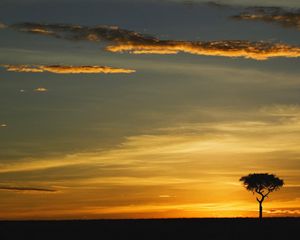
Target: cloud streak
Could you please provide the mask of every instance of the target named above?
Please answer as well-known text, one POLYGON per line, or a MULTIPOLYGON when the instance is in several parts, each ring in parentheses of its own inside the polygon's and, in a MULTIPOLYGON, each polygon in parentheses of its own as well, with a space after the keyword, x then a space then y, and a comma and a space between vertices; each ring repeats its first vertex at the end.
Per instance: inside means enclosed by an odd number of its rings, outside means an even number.
POLYGON ((265 210, 266 213, 271 214, 287 215, 300 215, 300 209, 271 209, 269 210, 265 210))
POLYGON ((288 27, 295 28, 299 30, 300 30, 300 10, 292 11, 288 11, 278 7, 268 7, 270 8, 262 7, 257 7, 253 8, 248 8, 248 10, 239 14, 239 15, 234 16, 231 18, 238 20, 259 21, 274 23, 276 23, 282 26, 283 27, 288 27))
POLYGON ((0 190, 8 191, 25 192, 49 192, 47 193, 57 192, 57 191, 53 189, 43 188, 27 187, 22 187, 6 186, 0 186, 0 190))
POLYGON ((73 66, 51 65, 48 66, 44 65, 0 65, 0 66, 5 67, 7 71, 14 72, 40 73, 44 72, 48 72, 58 74, 94 74, 99 73, 110 74, 125 73, 127 74, 136 72, 135 71, 135 70, 119 68, 116 68, 104 66, 73 66))
POLYGON ((276 57, 285 57, 289 58, 300 57, 300 48, 285 44, 262 42, 254 42, 237 40, 235 41, 222 41, 200 42, 176 41, 160 41, 153 44, 147 44, 127 43, 109 46, 105 49, 112 52, 127 52, 135 54, 176 54, 182 52, 197 55, 213 56, 232 57, 241 57, 258 60, 265 60, 276 57))
MULTIPOLYGON (((116 163, 118 168, 130 166, 142 162, 144 168, 144 162, 148 161, 152 164, 173 163, 186 162, 188 156, 198 159, 200 155, 204 155, 202 161, 205 162, 205 157, 209 161, 217 156, 216 161, 221 155, 225 160, 225 155, 232 156, 241 154, 254 156, 253 155, 273 154, 271 155, 282 152, 299 154, 300 150, 298 143, 300 139, 300 107, 297 105, 276 105, 272 106, 266 106, 249 113, 251 117, 246 120, 229 121, 194 123, 188 123, 176 125, 172 127, 158 129, 157 134, 147 135, 139 135, 127 137, 125 141, 120 146, 108 151, 97 151, 89 153, 84 153, 72 154, 59 158, 42 159, 35 160, 29 159, 19 162, 14 162, 0 166, 0 173, 31 171, 36 171, 44 169, 59 168, 70 166, 94 165, 111 166, 116 163)), ((235 116, 240 112, 232 112, 231 114, 235 116)), ((238 160, 239 164, 244 164, 238 160)))
POLYGON ((163 40, 147 35, 142 34, 134 31, 125 30, 115 26, 102 26, 90 27, 73 25, 53 24, 21 23, 23 24, 16 24, 9 26, 18 31, 50 36, 70 40, 79 40, 99 42, 104 41, 108 42, 108 46, 106 46, 105 50, 116 53, 127 52, 133 54, 170 54, 187 53, 196 55, 211 56, 234 57, 240 57, 258 60, 266 60, 270 58, 281 57, 291 58, 300 57, 300 47, 281 43, 262 42, 262 41, 255 42, 239 40, 202 41, 189 41, 163 40))

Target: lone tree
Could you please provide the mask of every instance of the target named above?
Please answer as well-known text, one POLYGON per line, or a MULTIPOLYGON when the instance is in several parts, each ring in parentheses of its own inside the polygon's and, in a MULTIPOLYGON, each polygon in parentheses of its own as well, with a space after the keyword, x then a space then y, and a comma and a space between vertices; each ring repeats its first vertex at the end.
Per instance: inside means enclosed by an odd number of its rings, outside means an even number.
POLYGON ((241 177, 240 180, 243 184, 246 189, 253 192, 253 194, 257 193, 260 197, 261 198, 257 197, 256 198, 259 203, 259 219, 262 219, 262 210, 263 212, 262 204, 265 199, 270 193, 279 189, 284 185, 284 181, 273 174, 263 173, 254 173, 246 176, 241 177))

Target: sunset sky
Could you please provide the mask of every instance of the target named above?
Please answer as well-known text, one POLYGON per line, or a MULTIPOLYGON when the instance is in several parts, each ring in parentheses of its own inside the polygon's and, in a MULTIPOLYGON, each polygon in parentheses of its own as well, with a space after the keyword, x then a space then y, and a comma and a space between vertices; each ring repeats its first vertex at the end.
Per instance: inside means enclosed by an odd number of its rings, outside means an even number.
POLYGON ((252 173, 274 173, 285 181, 284 187, 271 195, 264 203, 264 216, 300 216, 300 0, 227 0, 211 2, 203 1, 157 0, 1 0, 0 5, 0 219, 61 219, 124 218, 215 217, 257 217, 258 205, 253 194, 246 191, 239 181, 240 177, 252 173))

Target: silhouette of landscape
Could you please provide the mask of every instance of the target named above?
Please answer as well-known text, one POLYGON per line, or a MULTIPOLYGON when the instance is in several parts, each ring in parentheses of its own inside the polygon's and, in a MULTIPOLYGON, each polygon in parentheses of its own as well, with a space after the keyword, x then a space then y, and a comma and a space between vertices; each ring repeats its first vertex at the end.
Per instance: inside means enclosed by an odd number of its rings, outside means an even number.
POLYGON ((45 239, 43 240, 52 239, 212 239, 287 239, 288 236, 294 236, 298 233, 298 229, 300 225, 300 218, 262 218, 262 202, 268 197, 269 193, 277 190, 284 185, 284 181, 273 174, 263 173, 254 173, 240 178, 246 189, 258 195, 256 199, 259 203, 259 218, 202 218, 146 219, 126 219, 104 220, 87 220, 27 221, 4 221, 0 222, 0 238, 5 240, 24 239, 45 239))
POLYGON ((283 186, 284 182, 273 174, 263 173, 254 173, 240 178, 246 189, 258 195, 256 199, 259 203, 259 218, 204 218, 160 219, 130 219, 108 220, 99 220, 37 221, 2 221, 0 225, 0 237, 5 240, 14 239, 96 239, 172 239, 286 239, 287 236, 294 236, 297 234, 300 222, 300 218, 262 218, 262 203, 269 194, 283 186))
POLYGON ((4 221, 0 222, 0 240, 6 240, 25 239, 36 240, 41 239, 45 240, 60 239, 145 239, 205 239, 209 240, 226 239, 293 239, 299 234, 300 218, 265 218, 261 223, 258 219, 250 218, 192 218, 190 219, 147 219, 125 220, 85 220, 63 221, 4 221))

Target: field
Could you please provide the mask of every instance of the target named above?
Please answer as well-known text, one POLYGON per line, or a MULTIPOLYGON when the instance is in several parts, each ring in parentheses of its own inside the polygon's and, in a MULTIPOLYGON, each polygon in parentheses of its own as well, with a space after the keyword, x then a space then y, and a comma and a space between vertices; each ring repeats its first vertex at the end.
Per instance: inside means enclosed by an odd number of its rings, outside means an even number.
POLYGON ((4 221, 0 222, 0 240, 28 239, 33 240, 80 239, 145 239, 205 239, 209 240, 222 239, 295 239, 299 236, 300 224, 300 218, 266 218, 260 223, 258 219, 246 218, 239 218, 231 219, 160 219, 126 220, 87 220, 65 221, 4 221))

